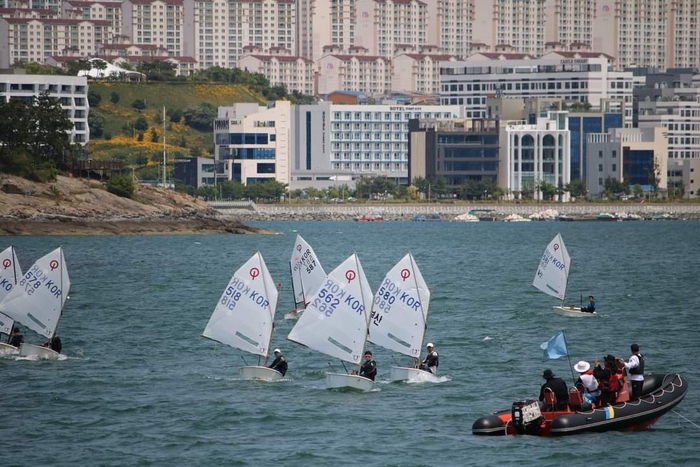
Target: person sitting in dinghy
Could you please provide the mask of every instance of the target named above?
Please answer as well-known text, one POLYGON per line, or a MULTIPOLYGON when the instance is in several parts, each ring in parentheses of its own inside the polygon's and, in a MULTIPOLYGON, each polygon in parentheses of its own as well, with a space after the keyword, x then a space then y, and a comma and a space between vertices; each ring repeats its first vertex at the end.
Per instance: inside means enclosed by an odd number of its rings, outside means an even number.
POLYGON ((588 305, 586 306, 582 306, 581 309, 582 312, 586 312, 591 313, 595 312, 596 308, 594 298, 594 296, 590 295, 588 297, 588 305))
POLYGON ((53 336, 50 340, 43 344, 42 347, 47 347, 56 352, 60 354, 62 349, 62 344, 60 338, 57 336, 53 336))
POLYGON ((377 367, 376 363, 372 358, 372 351, 366 351, 364 355, 365 361, 360 368, 359 375, 374 381, 377 374, 377 367))
POLYGON ((275 357, 269 368, 278 371, 284 377, 288 368, 288 364, 286 359, 279 349, 275 349, 273 353, 275 357))
POLYGON ((439 357, 438 353, 434 349, 433 343, 429 343, 426 345, 428 353, 426 357, 419 367, 419 369, 430 372, 436 374, 439 363, 439 357))
POLYGON ((14 327, 12 334, 11 332, 11 337, 8 343, 12 346, 18 348, 19 348, 24 341, 24 337, 22 335, 19 328, 18 327, 14 327))

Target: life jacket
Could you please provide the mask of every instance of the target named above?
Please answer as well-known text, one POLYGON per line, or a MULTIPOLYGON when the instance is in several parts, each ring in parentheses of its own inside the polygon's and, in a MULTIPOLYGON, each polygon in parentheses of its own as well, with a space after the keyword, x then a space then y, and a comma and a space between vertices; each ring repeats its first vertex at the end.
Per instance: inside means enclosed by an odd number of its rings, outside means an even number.
POLYGON ((637 356, 639 362, 638 366, 629 370, 629 374, 633 374, 638 375, 644 374, 644 358, 642 354, 639 353, 635 356, 637 356))
POLYGON ((606 369, 609 375, 608 379, 602 379, 599 381, 601 390, 613 393, 617 393, 621 388, 621 376, 619 373, 611 371, 610 369, 606 369))

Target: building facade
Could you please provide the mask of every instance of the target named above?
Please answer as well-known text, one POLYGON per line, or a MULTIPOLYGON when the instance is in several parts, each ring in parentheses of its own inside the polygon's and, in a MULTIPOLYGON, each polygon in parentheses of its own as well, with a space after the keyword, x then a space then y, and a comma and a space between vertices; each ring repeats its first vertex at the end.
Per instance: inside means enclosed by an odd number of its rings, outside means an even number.
POLYGON ((631 72, 615 72, 610 70, 608 60, 603 57, 579 58, 561 58, 558 54, 550 57, 530 60, 490 60, 443 62, 440 69, 441 104, 462 105, 466 117, 482 118, 486 117, 486 99, 490 96, 501 96, 519 98, 550 97, 572 102, 588 103, 595 107, 599 107, 602 99, 612 98, 620 100, 629 105, 625 110, 625 126, 632 126, 632 107, 633 93, 631 72))
POLYGON ((14 98, 32 99, 42 93, 48 91, 50 97, 59 99, 65 114, 73 122, 73 128, 70 132, 71 142, 86 145, 90 139, 90 133, 88 125, 89 104, 87 100, 88 88, 86 77, 81 77, 49 75, 0 74, 0 97, 7 102, 14 98))
POLYGON ((588 192, 592 196, 601 196, 605 190, 605 179, 610 178, 625 183, 630 186, 639 185, 646 191, 651 191, 653 183, 652 177, 657 177, 658 190, 666 190, 667 186, 668 166, 668 151, 666 141, 666 137, 661 127, 641 129, 630 128, 620 129, 614 129, 607 133, 588 134, 588 156, 587 161, 589 177, 586 179, 588 192))
MULTIPOLYGON (((570 134, 568 129, 567 112, 556 112, 550 111, 544 116, 538 116, 535 124, 529 124, 525 121, 505 121, 500 124, 500 152, 498 186, 505 190, 507 199, 521 198, 526 194, 531 193, 534 199, 542 199, 541 183, 545 182, 556 187, 567 185, 570 181, 570 134)), ((560 201, 567 203, 571 196, 566 192, 560 196, 560 201)))

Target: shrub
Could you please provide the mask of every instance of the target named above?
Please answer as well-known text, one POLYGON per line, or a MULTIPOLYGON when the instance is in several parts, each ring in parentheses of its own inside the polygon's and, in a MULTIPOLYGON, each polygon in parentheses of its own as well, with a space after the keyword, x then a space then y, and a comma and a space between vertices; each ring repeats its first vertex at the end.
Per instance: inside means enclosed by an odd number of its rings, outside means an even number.
POLYGON ((116 92, 112 92, 110 96, 110 101, 115 104, 117 104, 120 100, 120 95, 116 92))
POLYGON ((135 130, 140 131, 144 131, 148 129, 148 122, 146 118, 142 116, 139 116, 135 123, 133 124, 135 130))
POLYGON ((140 111, 145 109, 146 108, 146 104, 144 100, 142 99, 137 99, 132 103, 132 107, 140 111))
POLYGON ((101 95, 97 92, 91 89, 88 93, 88 102, 90 107, 97 107, 99 104, 101 100, 101 95))
POLYGON ((131 177, 122 175, 114 175, 108 180, 107 185, 107 191, 118 196, 131 199, 135 192, 135 186, 131 177))

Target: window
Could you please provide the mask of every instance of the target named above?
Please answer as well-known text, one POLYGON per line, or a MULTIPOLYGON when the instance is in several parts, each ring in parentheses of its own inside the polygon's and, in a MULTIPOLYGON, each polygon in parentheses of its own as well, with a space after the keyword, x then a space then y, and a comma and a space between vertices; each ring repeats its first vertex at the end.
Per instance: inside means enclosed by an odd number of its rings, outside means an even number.
POLYGON ((603 172, 603 164, 599 164, 599 172, 603 172))
POLYGON ((603 150, 599 151, 599 158, 602 158, 603 156, 603 151, 601 151, 603 150))
POLYGON ((612 152, 612 158, 616 158, 617 154, 617 152, 618 151, 614 150, 612 152))
POLYGON ((616 164, 612 164, 612 171, 615 172, 617 171, 617 166, 616 164))

